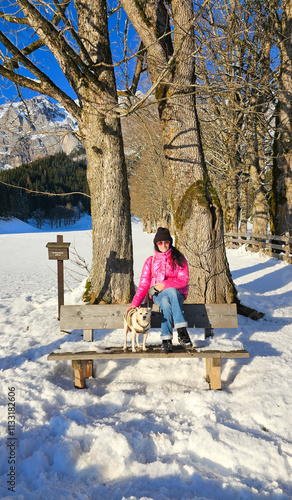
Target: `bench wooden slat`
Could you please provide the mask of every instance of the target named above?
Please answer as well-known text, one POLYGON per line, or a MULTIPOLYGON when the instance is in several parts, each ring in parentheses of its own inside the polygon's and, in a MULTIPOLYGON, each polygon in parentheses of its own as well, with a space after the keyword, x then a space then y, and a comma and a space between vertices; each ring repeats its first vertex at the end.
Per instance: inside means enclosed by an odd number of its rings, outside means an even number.
MULTIPOLYGON (((185 303, 182 308, 185 318, 190 328, 238 328, 237 312, 237 308, 236 304, 191 304, 185 303)), ((151 321, 151 326, 154 328, 159 328, 161 323, 160 314, 157 316, 158 322, 156 318, 156 314, 154 306, 151 321)))
POLYGON ((155 358, 219 358, 249 358, 249 353, 245 350, 223 351, 211 350, 197 351, 194 349, 184 350, 186 349, 179 349, 175 350, 171 353, 162 353, 159 346, 155 350, 150 348, 146 351, 141 351, 135 352, 129 351, 125 352, 120 348, 114 348, 109 351, 91 351, 69 352, 56 351, 47 356, 47 360, 85 360, 102 359, 106 360, 113 359, 132 359, 155 358))
MULTIPOLYGON (((123 328, 123 316, 129 305, 119 305, 115 304, 103 305, 69 305, 61 306, 60 321, 60 330, 73 329, 82 329, 86 330, 95 329, 114 329, 123 328)), ((183 307, 184 316, 190 328, 238 328, 236 304, 189 304, 185 303, 183 307)), ((159 328, 161 323, 161 314, 156 311, 160 310, 154 304, 151 320, 151 328, 159 328)))
POLYGON ((60 330, 73 329, 114 329, 123 328, 123 316, 129 305, 120 305, 116 304, 102 305, 69 305, 61 306, 60 319, 60 330))

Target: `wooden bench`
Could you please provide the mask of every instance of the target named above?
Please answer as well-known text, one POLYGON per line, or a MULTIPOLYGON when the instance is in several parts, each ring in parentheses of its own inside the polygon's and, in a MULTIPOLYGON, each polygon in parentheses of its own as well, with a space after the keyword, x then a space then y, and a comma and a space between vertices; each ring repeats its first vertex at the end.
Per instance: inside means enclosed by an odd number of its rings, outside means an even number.
MULTIPOLYGON (((86 388, 86 378, 93 376, 93 360, 126 359, 161 358, 167 359, 172 358, 206 358, 206 379, 210 384, 210 389, 221 389, 221 372, 222 358, 247 358, 250 354, 245 350, 218 351, 210 349, 197 350, 193 348, 185 350, 180 346, 175 346, 172 353, 161 353, 160 346, 147 346, 147 351, 132 352, 129 345, 129 351, 124 352, 122 347, 112 347, 101 352, 92 350, 76 352, 64 352, 59 350, 49 354, 47 360, 71 360, 75 376, 75 388, 86 388)), ((123 329, 123 316, 128 306, 111 304, 109 305, 97 305, 61 306, 60 317, 60 329, 64 331, 82 329, 84 341, 93 342, 93 329, 123 329)), ((211 305, 197 304, 183 304, 184 315, 190 328, 204 328, 206 338, 214 335, 214 328, 238 328, 236 304, 215 304, 211 305)), ((158 308, 154 305, 151 317, 151 328, 159 328, 161 323, 161 314, 158 308)), ((121 344, 125 340, 121 337, 121 344)))

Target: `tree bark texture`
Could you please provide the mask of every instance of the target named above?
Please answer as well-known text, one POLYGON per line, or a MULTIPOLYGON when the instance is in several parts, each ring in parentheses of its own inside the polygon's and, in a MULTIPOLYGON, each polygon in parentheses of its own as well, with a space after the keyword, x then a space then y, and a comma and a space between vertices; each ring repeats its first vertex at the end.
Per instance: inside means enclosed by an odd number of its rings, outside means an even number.
POLYGON ((127 176, 120 120, 115 113, 118 102, 108 34, 106 4, 103 0, 87 0, 85 10, 83 1, 76 1, 79 24, 79 34, 84 41, 84 45, 91 59, 95 63, 98 80, 96 86, 83 84, 79 87, 79 94, 82 104, 82 116, 79 122, 79 129, 88 159, 87 177, 91 195, 92 226, 93 234, 93 259, 90 277, 91 287, 90 302, 123 303, 129 303, 133 294, 133 270, 130 204, 127 181, 127 176))
POLYGON ((268 230, 269 208, 267 199, 267 195, 262 178, 264 174, 264 162, 265 152, 264 148, 265 144, 265 135, 260 122, 255 121, 253 126, 254 130, 254 146, 251 152, 250 159, 252 160, 250 168, 250 178, 254 194, 252 211, 253 233, 258 234, 267 234, 268 230))
POLYGON ((233 130, 231 133, 231 139, 230 141, 233 145, 233 149, 229 150, 234 152, 232 158, 231 156, 229 160, 228 177, 226 188, 226 195, 225 218, 225 228, 227 232, 238 232, 238 218, 239 196, 239 184, 240 168, 235 155, 237 144, 236 145, 235 134, 233 130))
POLYGON ((252 232, 256 234, 267 234, 268 230, 268 205, 266 196, 263 190, 262 183, 260 179, 258 171, 254 164, 250 169, 250 179, 253 187, 254 193, 254 197, 252 213, 252 219, 253 227, 252 232))
POLYGON ((240 199, 241 205, 241 211, 240 228, 240 232, 245 233, 247 232, 248 210, 249 208, 249 194, 248 188, 249 174, 247 166, 245 166, 241 178, 241 195, 240 199))
POLYGON ((143 43, 147 52, 147 61, 152 83, 155 87, 155 94, 158 104, 162 130, 165 157, 170 180, 172 208, 174 213, 176 245, 184 254, 188 260, 190 271, 190 285, 189 302, 221 303, 234 301, 236 293, 233 285, 225 252, 222 211, 219 200, 208 179, 203 153, 195 100, 195 74, 194 55, 195 49, 193 33, 193 22, 194 14, 191 0, 175 0, 171 1, 174 31, 171 45, 168 14, 161 0, 146 1, 122 0, 123 5, 143 43))

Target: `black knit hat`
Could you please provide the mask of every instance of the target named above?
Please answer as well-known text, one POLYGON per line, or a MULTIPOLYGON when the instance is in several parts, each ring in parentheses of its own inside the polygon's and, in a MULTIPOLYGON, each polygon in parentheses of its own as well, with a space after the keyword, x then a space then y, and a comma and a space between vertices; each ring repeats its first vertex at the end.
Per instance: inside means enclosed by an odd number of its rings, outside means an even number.
POLYGON ((169 231, 167 228, 159 227, 154 238, 154 244, 156 244, 161 241, 169 241, 171 247, 173 241, 169 231))

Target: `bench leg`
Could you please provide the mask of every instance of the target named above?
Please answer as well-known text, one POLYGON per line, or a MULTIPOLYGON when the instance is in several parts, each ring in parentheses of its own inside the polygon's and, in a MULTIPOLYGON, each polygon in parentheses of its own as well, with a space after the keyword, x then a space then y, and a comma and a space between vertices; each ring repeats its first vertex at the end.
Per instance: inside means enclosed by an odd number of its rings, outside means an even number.
POLYGON ((205 328, 204 331, 204 338, 206 339, 210 337, 214 337, 214 329, 212 328, 205 328))
POLYGON ((72 360, 72 369, 74 370, 75 382, 75 386, 76 388, 80 388, 82 389, 86 387, 86 383, 85 370, 85 365, 84 361, 72 360))
POLYGON ((93 377, 93 360, 87 360, 85 364, 85 377, 88 378, 93 377))
POLYGON ((206 358, 206 379, 210 384, 210 389, 221 389, 221 358, 206 358))
POLYGON ((84 329, 83 332, 83 340, 86 341, 92 342, 93 340, 93 330, 91 329, 84 329))

